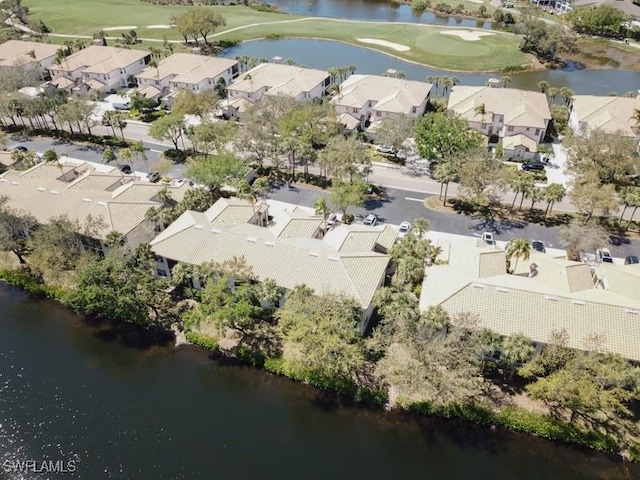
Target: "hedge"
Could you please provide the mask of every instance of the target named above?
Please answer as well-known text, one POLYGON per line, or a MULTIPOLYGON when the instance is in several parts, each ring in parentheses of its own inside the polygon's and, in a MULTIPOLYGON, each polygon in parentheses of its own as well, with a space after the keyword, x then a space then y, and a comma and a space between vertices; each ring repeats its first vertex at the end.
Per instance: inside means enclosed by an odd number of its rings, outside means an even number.
POLYGON ((64 303, 69 293, 65 289, 44 284, 41 280, 25 269, 21 270, 3 269, 0 272, 0 280, 23 290, 30 294, 56 299, 64 303))
POLYGON ((192 331, 188 331, 185 335, 186 340, 193 344, 212 351, 219 351, 219 348, 217 340, 211 337, 192 331))

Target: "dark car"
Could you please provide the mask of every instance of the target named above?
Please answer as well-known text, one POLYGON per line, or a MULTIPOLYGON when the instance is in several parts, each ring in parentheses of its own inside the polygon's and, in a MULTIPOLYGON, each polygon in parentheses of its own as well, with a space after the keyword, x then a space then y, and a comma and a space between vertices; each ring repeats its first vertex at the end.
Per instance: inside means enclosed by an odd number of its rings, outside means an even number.
POLYGON ((629 256, 627 256, 624 261, 624 264, 627 265, 637 264, 640 263, 640 261, 638 257, 633 255, 629 256))
POLYGON ((122 165, 118 165, 118 169, 123 173, 125 174, 129 174, 133 173, 133 171, 130 165, 124 164, 120 164, 122 165))
POLYGON ((544 171, 545 167, 543 163, 539 161, 527 161, 522 164, 522 170, 527 171, 544 171))
POLYGON ((531 248, 536 251, 543 253, 546 253, 546 250, 544 242, 540 241, 532 241, 531 244, 531 248))
POLYGON ((147 176, 148 181, 152 183, 156 183, 160 181, 161 179, 161 175, 157 172, 149 172, 147 176))
POLYGON ((27 152, 28 150, 28 148, 26 147, 21 145, 14 148, 14 150, 23 152, 27 152))

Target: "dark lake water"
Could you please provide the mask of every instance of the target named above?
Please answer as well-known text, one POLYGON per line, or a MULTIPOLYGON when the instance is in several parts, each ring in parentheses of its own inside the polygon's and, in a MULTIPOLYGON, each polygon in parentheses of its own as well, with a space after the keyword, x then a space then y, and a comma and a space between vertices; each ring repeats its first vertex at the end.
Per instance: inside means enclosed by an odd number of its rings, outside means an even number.
POLYGON ((518 434, 475 427, 452 421, 420 419, 340 404, 333 396, 253 369, 222 365, 197 348, 143 347, 131 341, 123 341, 73 315, 53 302, 33 299, 12 288, 0 285, 0 469, 17 460, 76 461, 76 474, 5 474, 4 479, 56 479, 60 478, 157 480, 164 479, 431 479, 640 479, 640 465, 626 465, 611 457, 518 434))
POLYGON ((438 16, 428 11, 421 13, 414 12, 408 4, 400 4, 385 0, 267 0, 269 4, 278 7, 281 11, 294 14, 322 17, 343 18, 355 20, 417 23, 484 28, 491 28, 491 22, 477 22, 473 19, 458 19, 446 16, 438 16))
MULTIPOLYGON (((424 80, 428 76, 457 76, 465 85, 485 85, 487 80, 492 77, 500 78, 501 74, 467 74, 431 68, 401 60, 373 50, 333 41, 307 39, 251 40, 225 51, 221 55, 231 57, 245 55, 270 59, 274 56, 293 59, 297 64, 315 68, 327 69, 332 66, 355 65, 358 73, 369 74, 381 74, 390 68, 404 72, 407 79, 424 80)), ((542 80, 546 80, 553 86, 559 87, 566 86, 578 94, 607 95, 613 91, 621 95, 628 91, 637 91, 640 87, 640 73, 629 71, 604 69, 606 70, 549 70, 508 75, 513 79, 509 87, 533 90, 537 90, 537 84, 542 80)))

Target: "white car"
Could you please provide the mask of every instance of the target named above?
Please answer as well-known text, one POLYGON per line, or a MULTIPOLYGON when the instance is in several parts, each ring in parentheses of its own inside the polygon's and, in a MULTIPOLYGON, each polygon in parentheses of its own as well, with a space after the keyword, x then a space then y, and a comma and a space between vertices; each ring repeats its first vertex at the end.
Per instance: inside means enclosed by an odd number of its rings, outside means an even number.
POLYGON ((494 238, 492 233, 488 232, 484 232, 482 235, 482 239, 486 244, 490 245, 494 245, 495 243, 494 238))
POLYGON ((607 248, 601 248, 596 251, 597 258, 598 257, 599 262, 612 263, 613 263, 613 258, 609 249, 607 248))
POLYGON ((389 146, 385 145, 378 145, 374 148, 378 153, 390 155, 395 155, 397 152, 394 147, 389 146))
POLYGON ((367 215, 363 223, 366 226, 376 226, 378 221, 378 219, 377 215, 372 213, 372 214, 367 215))
POLYGON ((412 227, 412 224, 408 221, 402 221, 399 227, 399 238, 402 238, 406 236, 410 231, 412 227))

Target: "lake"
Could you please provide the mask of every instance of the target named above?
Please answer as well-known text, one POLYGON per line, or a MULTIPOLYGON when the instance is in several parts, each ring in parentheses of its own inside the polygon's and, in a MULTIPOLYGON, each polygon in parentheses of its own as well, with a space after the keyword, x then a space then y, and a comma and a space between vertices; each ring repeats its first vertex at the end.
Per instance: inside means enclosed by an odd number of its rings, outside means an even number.
POLYGON ((0 284, 0 468, 6 469, 19 460, 73 462, 76 472, 63 474, 6 474, 5 479, 56 479, 60 478, 156 480, 165 479, 370 479, 545 479, 640 479, 640 466, 623 464, 618 459, 520 434, 471 426, 460 422, 426 418, 419 419, 351 405, 314 389, 251 368, 225 365, 198 348, 149 345, 139 338, 120 334, 84 321, 52 301, 34 299, 15 289, 0 284))
MULTIPOLYGON (((424 81, 427 76, 457 76, 465 85, 485 85, 489 78, 500 78, 502 74, 469 74, 431 68, 401 60, 394 57, 370 49, 328 40, 300 39, 280 39, 278 40, 260 40, 245 42, 235 47, 226 50, 220 55, 232 58, 241 55, 270 59, 275 56, 280 56, 284 59, 293 59, 298 65, 305 65, 312 68, 327 69, 332 66, 356 65, 357 69, 356 73, 367 74, 383 74, 389 68, 404 72, 408 79, 424 81)), ((640 87, 640 73, 629 71, 605 69, 601 70, 550 70, 509 74, 512 80, 508 87, 532 90, 537 90, 537 84, 544 79, 556 87, 567 86, 577 94, 607 95, 613 91, 621 95, 628 91, 637 91, 640 87)))

